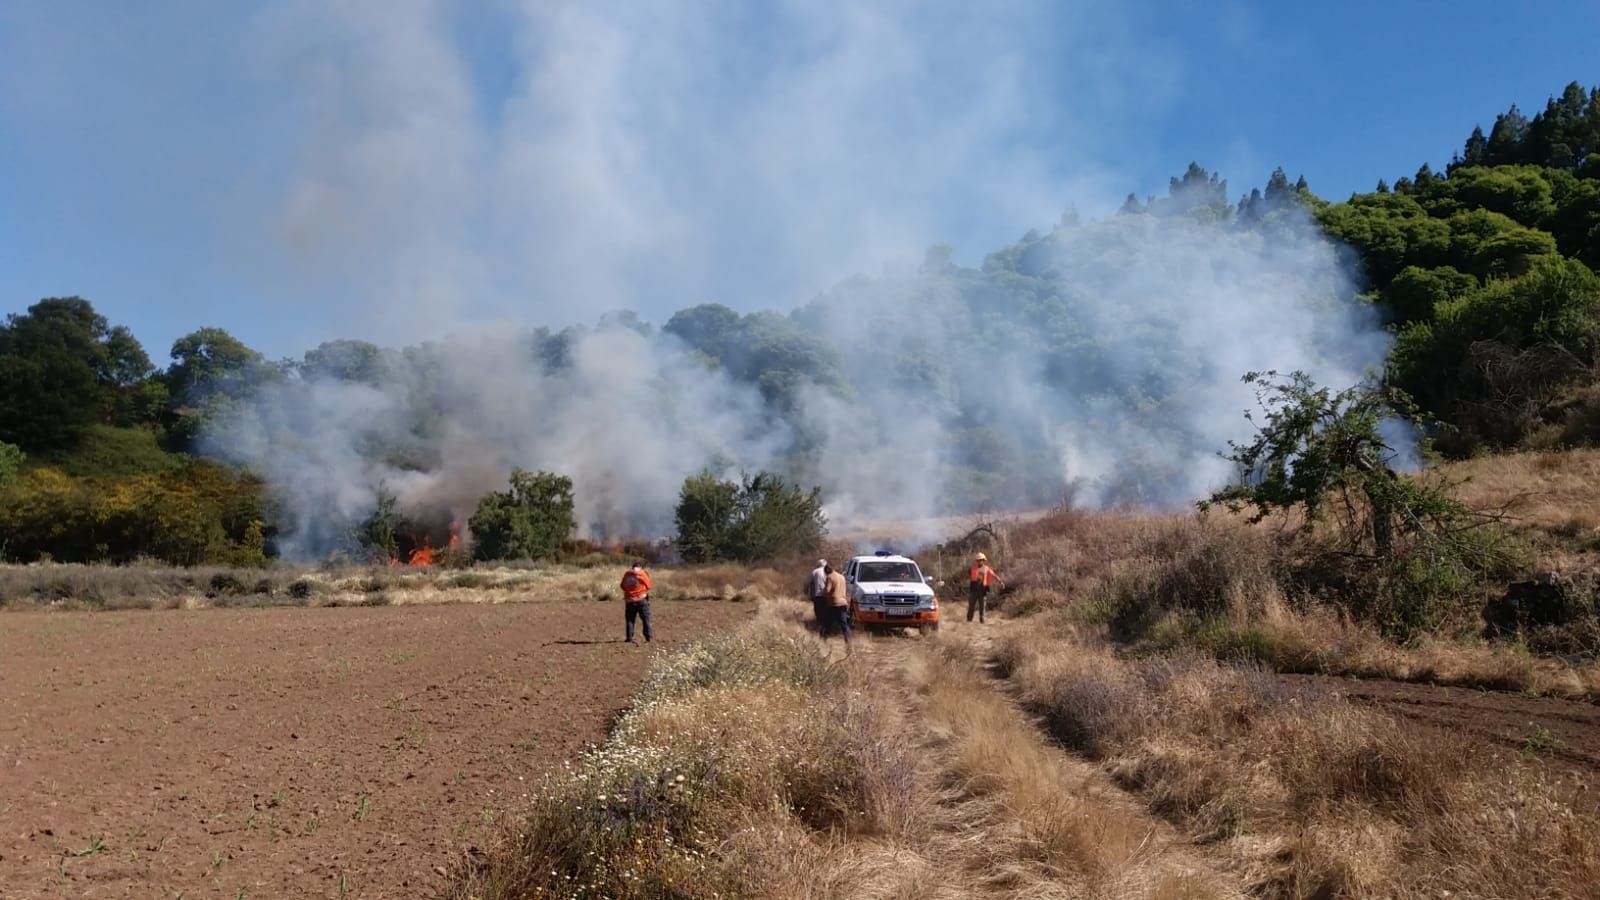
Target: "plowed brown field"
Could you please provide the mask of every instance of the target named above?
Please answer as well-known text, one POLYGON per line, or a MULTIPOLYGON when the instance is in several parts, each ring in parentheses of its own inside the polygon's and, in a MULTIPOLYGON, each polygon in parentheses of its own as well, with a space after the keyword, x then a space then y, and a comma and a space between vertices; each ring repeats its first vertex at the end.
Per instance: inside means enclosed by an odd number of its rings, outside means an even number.
POLYGON ((610 720, 636 690, 651 656, 708 631, 729 627, 752 611, 749 605, 696 601, 656 602, 654 647, 623 645, 620 603, 560 602, 303 609, 228 609, 118 613, 0 613, 0 897, 366 898, 427 896, 444 882, 439 873, 469 847, 485 843, 543 773, 603 736, 610 720))
MULTIPOLYGON (((1511 754, 1542 759, 1557 772, 1565 772, 1581 784, 1592 785, 1600 775, 1600 705, 1548 697, 1532 697, 1511 693, 1379 680, 1359 680, 1314 676, 1286 675, 1285 680, 1298 685, 1311 684, 1358 703, 1372 706, 1438 732, 1464 753, 1501 757, 1511 754)), ((1596 800, 1592 793, 1583 798, 1583 806, 1592 808, 1596 800)))

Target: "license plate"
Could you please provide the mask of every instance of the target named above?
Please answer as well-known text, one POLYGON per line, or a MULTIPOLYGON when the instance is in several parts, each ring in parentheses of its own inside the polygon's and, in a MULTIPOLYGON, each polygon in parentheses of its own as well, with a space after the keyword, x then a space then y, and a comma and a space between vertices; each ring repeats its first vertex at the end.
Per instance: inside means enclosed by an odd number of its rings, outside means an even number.
POLYGON ((916 610, 912 608, 890 608, 886 610, 888 615, 893 616, 906 616, 913 615, 916 610))

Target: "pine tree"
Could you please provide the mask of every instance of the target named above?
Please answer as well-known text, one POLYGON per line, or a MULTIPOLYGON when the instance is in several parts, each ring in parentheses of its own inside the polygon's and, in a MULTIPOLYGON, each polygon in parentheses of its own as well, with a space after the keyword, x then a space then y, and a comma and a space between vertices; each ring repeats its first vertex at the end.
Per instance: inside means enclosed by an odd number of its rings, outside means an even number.
POLYGON ((1486 165, 1501 165, 1522 162, 1522 144, 1529 124, 1516 105, 1512 105, 1507 112, 1497 117, 1488 139, 1484 161, 1486 165))
POLYGON ((1285 173, 1281 166, 1273 170, 1269 178, 1264 193, 1265 204, 1268 210, 1274 210, 1283 208, 1291 198, 1292 191, 1285 173))
POLYGON ((1461 165, 1471 167, 1484 165, 1487 157, 1488 141, 1480 127, 1475 127, 1465 144, 1461 158, 1461 165))
POLYGON ((1237 216, 1241 224, 1248 225, 1258 222, 1265 213, 1265 205, 1262 193, 1259 188, 1252 188, 1250 194, 1240 200, 1237 209, 1237 216))

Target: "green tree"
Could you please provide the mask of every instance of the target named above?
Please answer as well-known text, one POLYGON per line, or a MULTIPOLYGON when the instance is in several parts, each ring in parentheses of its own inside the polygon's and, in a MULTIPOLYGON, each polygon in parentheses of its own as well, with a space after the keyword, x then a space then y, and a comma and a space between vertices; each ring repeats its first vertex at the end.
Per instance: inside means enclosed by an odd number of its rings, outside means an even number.
POLYGON ((377 384, 386 376, 387 360, 383 349, 366 341, 354 340, 337 340, 324 343, 305 353, 301 369, 309 377, 318 377, 371 384, 377 384))
POLYGON ((1256 437, 1246 444, 1231 443, 1227 458, 1238 467, 1239 481, 1213 494, 1201 507, 1219 503, 1235 511, 1250 507, 1257 522, 1273 512, 1302 508, 1311 524, 1319 521, 1326 502, 1353 491, 1365 498, 1370 509, 1367 531, 1376 554, 1383 557, 1393 555, 1395 522, 1404 502, 1392 464, 1396 455, 1380 431, 1380 425, 1391 413, 1391 398, 1375 385, 1360 385, 1337 393, 1317 386, 1303 373, 1251 372, 1243 380, 1255 386, 1262 419, 1257 420, 1255 411, 1245 414, 1257 428, 1256 437))
POLYGON ((125 327, 113 327, 84 299, 71 297, 40 300, 23 314, 11 314, 0 328, 0 383, 7 387, 0 395, 0 439, 18 445, 27 451, 60 449, 72 445, 91 423, 131 424, 141 412, 149 412, 147 403, 138 402, 152 370, 148 357, 125 327))
POLYGON ((708 471, 686 479, 681 488, 679 501, 675 513, 678 550, 686 561, 704 562, 723 558, 731 545, 730 537, 738 505, 739 484, 721 480, 708 471))
POLYGON ((354 527, 352 535, 365 554, 374 562, 386 562, 397 559, 400 518, 397 509, 397 498, 383 483, 377 487, 373 511, 354 527))
POLYGON ((468 524, 472 534, 474 557, 481 560, 538 559, 551 557, 576 527, 571 478, 546 472, 533 473, 517 468, 510 475, 510 491, 488 493, 480 501, 468 524))
POLYGON ((170 355, 172 361, 163 377, 171 400, 169 431, 174 445, 188 448, 209 424, 224 416, 267 384, 281 378, 281 371, 262 356, 221 328, 201 328, 180 338, 173 344, 170 355))
POLYGON ((250 348, 222 328, 200 328, 177 339, 170 350, 171 362, 165 376, 172 398, 179 403, 199 403, 217 394, 237 398, 249 394, 266 375, 269 366, 262 354, 250 348))
POLYGON ((1401 323, 1431 319, 1437 306, 1447 301, 1475 290, 1480 286, 1479 280, 1448 265, 1430 269, 1407 265, 1393 280, 1383 294, 1393 320, 1401 323))
POLYGON ((775 474, 763 472, 745 480, 740 493, 735 533, 734 551, 736 558, 748 560, 765 559, 788 553, 810 552, 817 548, 826 533, 826 519, 821 507, 819 487, 806 491, 775 474))
POLYGON ((21 473, 23 466, 26 462, 26 454, 18 447, 9 443, 0 442, 0 488, 13 480, 21 473))
POLYGON ((820 504, 820 489, 804 490, 773 473, 761 472, 738 483, 720 480, 708 472, 689 477, 683 485, 676 513, 679 550, 687 561, 700 562, 723 559, 745 561, 768 559, 787 553, 813 551, 826 533, 826 520, 820 504))
POLYGON ((1441 436, 1441 449, 1454 453, 1469 452, 1483 442, 1500 448, 1513 444, 1537 423, 1539 410, 1505 408, 1507 401, 1519 406, 1529 396, 1556 396, 1553 391, 1592 368, 1600 351, 1600 276, 1577 261, 1543 257, 1522 277, 1496 280, 1435 302, 1430 321, 1415 321, 1402 328, 1391 355, 1390 368, 1395 384, 1415 396, 1421 406, 1455 427, 1452 433, 1441 436))
POLYGON ((1294 200, 1296 196, 1296 189, 1288 182, 1285 171, 1279 166, 1270 175, 1263 193, 1263 200, 1269 210, 1283 208, 1294 200))
POLYGON ((1201 221, 1225 221, 1232 211, 1227 198, 1227 182, 1217 174, 1209 172, 1195 162, 1191 162, 1182 177, 1169 178, 1168 197, 1155 200, 1150 203, 1147 211, 1156 215, 1185 215, 1194 217, 1201 221))
MULTIPOLYGON (((1487 157, 1488 141, 1480 126, 1475 128, 1465 143, 1460 162, 1462 166, 1473 167, 1485 165, 1487 157)), ((1449 173, 1454 176, 1454 170, 1449 173)))
POLYGON ((1485 162, 1489 165, 1515 164, 1523 161, 1522 142, 1526 132, 1528 123, 1526 118, 1514 103, 1507 112, 1498 116, 1491 130, 1485 150, 1485 162))
POLYGON ((1586 362, 1594 361, 1600 330, 1600 276, 1577 261, 1548 258, 1539 260, 1522 278, 1494 280, 1477 291, 1457 297, 1437 307, 1434 316, 1459 347, 1483 339, 1494 339, 1518 348, 1546 343, 1560 346, 1586 362))
POLYGON ((731 343, 738 339, 743 328, 741 314, 721 304, 704 304, 678 311, 663 326, 663 332, 679 338, 687 345, 713 359, 721 360, 731 343))
POLYGON ((1349 244, 1356 252, 1372 285, 1381 290, 1407 265, 1429 268, 1450 263, 1452 236, 1450 227, 1442 220, 1432 217, 1415 196, 1402 192, 1397 183, 1395 193, 1358 195, 1348 202, 1331 206, 1317 213, 1317 218, 1326 233, 1349 244))
POLYGON ((1444 183, 1448 187, 1441 193, 1460 208, 1486 210, 1504 215, 1521 225, 1531 228, 1545 228, 1557 211, 1550 171, 1530 166, 1500 166, 1492 168, 1472 167, 1456 169, 1444 183))
POLYGON ((1239 480, 1199 504, 1203 510, 1216 503, 1235 511, 1251 508, 1255 522, 1278 511, 1302 510, 1307 534, 1336 515, 1343 544, 1334 551, 1319 550, 1292 575, 1302 585, 1313 585, 1330 569, 1356 568, 1333 579, 1335 597, 1357 615, 1369 618, 1394 637, 1410 638, 1478 607, 1476 592, 1493 579, 1507 577, 1518 565, 1517 555, 1492 522, 1476 515, 1446 494, 1446 486, 1399 474, 1393 466, 1397 455, 1383 433, 1383 423, 1393 417, 1396 403, 1409 409, 1404 397, 1370 382, 1337 393, 1317 386, 1302 372, 1283 377, 1271 372, 1245 375, 1256 387, 1262 419, 1251 416, 1258 434, 1246 444, 1231 444, 1227 457, 1238 466, 1239 480))

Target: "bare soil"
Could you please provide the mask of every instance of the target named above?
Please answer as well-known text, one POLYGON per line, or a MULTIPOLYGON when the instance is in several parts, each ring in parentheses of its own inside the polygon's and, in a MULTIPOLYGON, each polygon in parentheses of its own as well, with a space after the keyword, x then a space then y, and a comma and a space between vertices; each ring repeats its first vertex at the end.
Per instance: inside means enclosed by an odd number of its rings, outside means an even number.
MULTIPOLYGON (((1282 678, 1296 685, 1314 684, 1318 687, 1440 731, 1465 752, 1486 753, 1499 757, 1514 753, 1524 760, 1541 759, 1600 793, 1600 706, 1585 702, 1493 691, 1381 680, 1359 680, 1335 677, 1286 675, 1282 678)), ((1590 803, 1600 802, 1600 796, 1591 795, 1590 803)))
POLYGON ((708 631, 729 627, 752 612, 751 605, 696 601, 655 603, 656 644, 623 644, 621 603, 559 602, 305 609, 231 609, 111 613, 0 613, 0 897, 370 898, 430 896, 446 883, 441 873, 462 854, 489 841, 545 773, 604 735, 611 720, 636 691, 650 658, 708 631))

